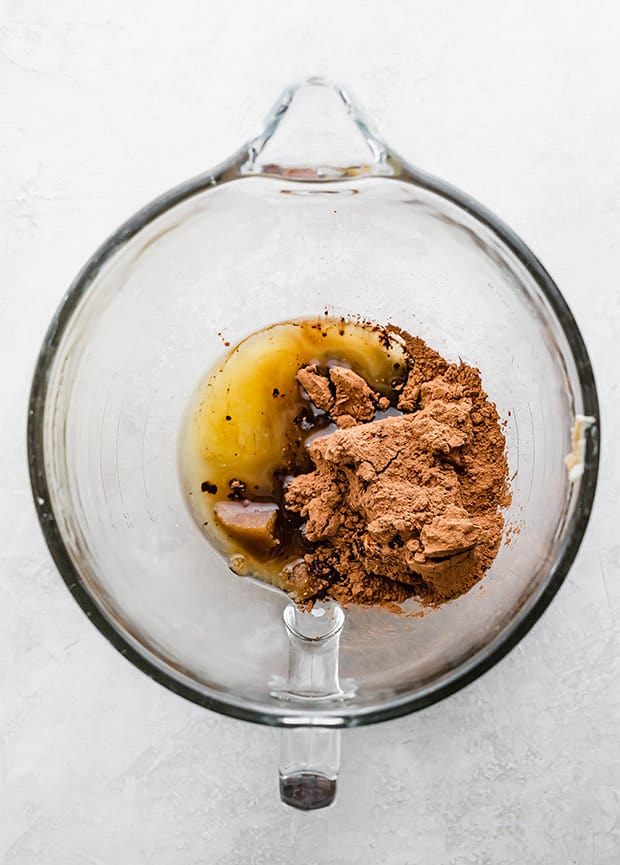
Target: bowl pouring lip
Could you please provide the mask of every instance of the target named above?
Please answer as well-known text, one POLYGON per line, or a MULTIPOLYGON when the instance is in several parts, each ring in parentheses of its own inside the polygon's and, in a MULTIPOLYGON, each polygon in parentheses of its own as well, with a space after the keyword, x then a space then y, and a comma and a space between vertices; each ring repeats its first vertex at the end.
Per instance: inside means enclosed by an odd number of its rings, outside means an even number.
MULTIPOLYGON (((211 172, 204 173, 164 193, 127 220, 93 254, 66 293, 48 328, 36 365, 30 394, 27 433, 29 473, 35 506, 44 537, 56 565, 69 590, 93 624, 134 665, 168 689, 200 705, 238 719, 275 726, 316 725, 349 727, 392 719, 424 708, 463 688, 495 664, 517 644, 544 612, 565 578, 581 544, 593 506, 599 463, 600 416, 595 380, 585 344, 570 309, 552 278, 526 244, 500 219, 468 195, 437 178, 409 165, 392 151, 388 153, 394 172, 380 179, 418 186, 448 201, 467 212, 496 235, 537 282, 565 334, 574 359, 583 402, 583 413, 596 418, 596 432, 587 439, 585 467, 578 492, 578 499, 566 531, 566 539, 543 587, 519 612, 513 621, 494 639, 459 667, 414 694, 393 699, 374 707, 334 707, 312 710, 287 704, 259 704, 247 699, 199 688, 191 679, 176 671, 142 645, 104 612, 88 589, 67 550, 51 506, 45 463, 44 440, 44 419, 50 371, 65 330, 81 300, 101 270, 135 235, 166 211, 192 197, 230 181, 265 176, 241 172, 250 148, 248 144, 211 172)), ((328 178, 329 183, 344 183, 347 179, 328 178)), ((305 183, 323 183, 320 178, 305 183)), ((367 182, 362 176, 355 183, 367 182)))

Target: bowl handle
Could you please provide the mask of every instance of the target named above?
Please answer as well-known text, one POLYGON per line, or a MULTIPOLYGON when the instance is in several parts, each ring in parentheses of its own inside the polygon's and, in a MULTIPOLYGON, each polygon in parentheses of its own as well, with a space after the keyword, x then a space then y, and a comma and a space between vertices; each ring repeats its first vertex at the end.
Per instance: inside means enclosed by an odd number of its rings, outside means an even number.
POLYGON ((281 731, 279 775, 281 800, 287 805, 302 810, 313 810, 331 805, 335 798, 340 757, 340 734, 337 717, 322 717, 316 710, 317 703, 338 701, 344 697, 339 680, 338 660, 340 636, 344 622, 344 612, 337 603, 315 603, 311 611, 303 612, 293 602, 285 608, 283 617, 289 642, 289 669, 286 684, 276 695, 280 698, 308 708, 307 721, 294 715, 283 721, 289 727, 281 731))
POLYGON ((321 727, 299 727, 281 730, 279 777, 280 798, 284 804, 300 810, 309 811, 329 806, 335 801, 337 786, 337 777, 340 759, 340 730, 321 727))

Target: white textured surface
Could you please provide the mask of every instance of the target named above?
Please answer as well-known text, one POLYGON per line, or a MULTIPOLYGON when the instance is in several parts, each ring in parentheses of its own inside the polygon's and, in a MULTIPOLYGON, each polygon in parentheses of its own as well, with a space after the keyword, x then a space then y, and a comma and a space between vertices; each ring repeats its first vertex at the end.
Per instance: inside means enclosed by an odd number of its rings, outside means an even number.
POLYGON ((43 331, 66 286, 98 243, 137 207, 171 185, 217 162, 241 142, 289 80, 319 72, 349 84, 387 139, 412 160, 474 194, 518 230, 552 272, 574 310, 592 354, 603 406, 604 446, 620 436, 617 335, 620 322, 620 67, 617 4, 581 2, 358 3, 302 0, 297 3, 182 0, 171 3, 0 0, 0 384, 2 395, 0 438, 0 862, 4 865, 172 865, 176 863, 343 865, 375 861, 393 865, 613 865, 620 860, 620 546, 617 517, 620 490, 618 457, 605 446, 596 511, 577 563, 549 611, 507 659, 463 692, 413 717, 345 734, 339 804, 327 812, 305 815, 285 810, 276 799, 277 733, 205 712, 163 690, 127 664, 90 625, 55 573, 36 524, 26 477, 24 431, 29 380, 43 331))

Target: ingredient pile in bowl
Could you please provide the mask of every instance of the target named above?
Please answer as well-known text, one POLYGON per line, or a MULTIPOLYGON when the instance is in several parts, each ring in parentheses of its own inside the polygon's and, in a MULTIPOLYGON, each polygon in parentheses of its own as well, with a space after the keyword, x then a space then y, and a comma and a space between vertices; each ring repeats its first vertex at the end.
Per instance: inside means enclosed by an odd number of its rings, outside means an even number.
POLYGON ((288 592, 296 602, 310 607, 316 599, 332 598, 345 606, 352 604, 396 606, 411 598, 424 606, 435 606, 463 594, 482 578, 498 553, 503 529, 502 509, 510 502, 505 442, 496 409, 483 390, 479 370, 462 363, 449 363, 420 339, 392 326, 325 318, 279 323, 249 336, 203 381, 189 410, 182 437, 181 472, 193 513, 208 538, 227 558, 234 573, 264 580, 288 592))

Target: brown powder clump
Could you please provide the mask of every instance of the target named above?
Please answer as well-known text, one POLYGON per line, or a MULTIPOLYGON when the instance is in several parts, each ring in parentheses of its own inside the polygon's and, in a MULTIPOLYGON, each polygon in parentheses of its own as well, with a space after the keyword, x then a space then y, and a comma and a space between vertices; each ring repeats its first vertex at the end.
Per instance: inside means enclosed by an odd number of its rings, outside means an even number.
POLYGON ((298 370, 297 379, 315 406, 321 410, 329 413, 337 425, 345 428, 353 426, 359 422, 370 421, 374 416, 377 397, 362 377, 350 369, 337 366, 330 369, 328 378, 320 373, 317 366, 312 364, 298 370))
POLYGON ((329 382, 325 377, 320 374, 316 365, 309 365, 300 369, 297 374, 297 380, 307 393, 309 398, 314 404, 318 408, 323 411, 328 412, 334 404, 334 397, 331 391, 329 382))
POLYGON ((505 442, 497 411, 483 390, 479 371, 463 363, 450 364, 421 340, 392 328, 406 350, 411 370, 396 400, 400 414, 373 421, 375 406, 384 409, 385 398, 373 393, 364 380, 349 370, 331 368, 329 381, 315 368, 300 369, 298 379, 310 396, 321 393, 322 406, 342 428, 314 441, 307 450, 315 469, 290 481, 285 499, 286 508, 305 519, 305 536, 313 548, 303 557, 306 571, 320 589, 318 596, 328 596, 344 604, 398 604, 411 597, 433 607, 467 592, 486 573, 499 549, 503 527, 501 508, 510 502, 505 442))
MULTIPOLYGON (((352 370, 340 367, 332 367, 329 372, 330 379, 335 389, 335 402, 331 413, 339 427, 343 425, 339 418, 351 418, 356 422, 370 421, 374 417, 375 409, 375 395, 364 379, 352 370)), ((346 421, 344 426, 351 426, 350 422, 346 421)))

